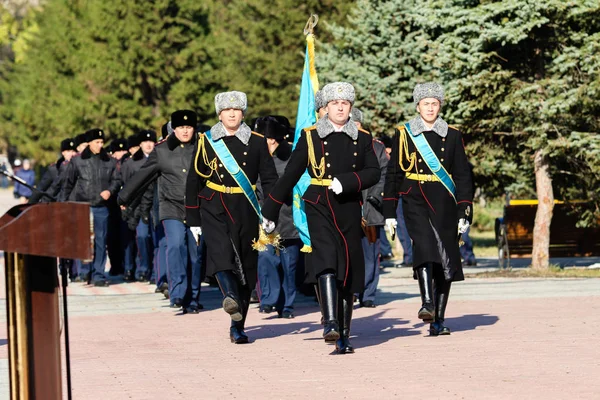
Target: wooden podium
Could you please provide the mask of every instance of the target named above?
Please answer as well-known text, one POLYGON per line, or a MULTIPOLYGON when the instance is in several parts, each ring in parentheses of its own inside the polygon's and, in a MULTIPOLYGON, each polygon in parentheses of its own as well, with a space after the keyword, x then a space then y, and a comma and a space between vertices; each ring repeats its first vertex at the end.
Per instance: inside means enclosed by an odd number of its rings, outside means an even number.
POLYGON ((93 253, 92 244, 93 229, 89 203, 45 203, 15 206, 0 218, 0 250, 5 251, 5 266, 10 385, 10 399, 62 399, 61 357, 57 258, 91 260, 93 253))

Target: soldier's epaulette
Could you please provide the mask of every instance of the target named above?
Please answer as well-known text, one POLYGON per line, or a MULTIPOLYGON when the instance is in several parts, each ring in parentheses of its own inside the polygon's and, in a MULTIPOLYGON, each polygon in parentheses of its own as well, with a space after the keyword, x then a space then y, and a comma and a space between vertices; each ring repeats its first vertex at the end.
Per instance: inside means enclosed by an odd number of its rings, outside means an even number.
POLYGON ((168 136, 167 138, 164 138, 156 143, 155 146, 158 145, 162 144, 163 143, 167 140, 168 136))
POLYGON ((372 134, 368 131, 361 128, 358 128, 359 131, 366 134, 370 135, 372 134))
POLYGON ((306 132, 309 132, 311 130, 316 129, 316 125, 315 125, 308 127, 302 129, 306 132))
POLYGON ((264 135, 261 134, 253 131, 251 131, 252 134, 258 136, 262 138, 264 138, 264 135))
POLYGON ((461 130, 457 127, 452 125, 448 125, 448 127, 458 131, 461 130))

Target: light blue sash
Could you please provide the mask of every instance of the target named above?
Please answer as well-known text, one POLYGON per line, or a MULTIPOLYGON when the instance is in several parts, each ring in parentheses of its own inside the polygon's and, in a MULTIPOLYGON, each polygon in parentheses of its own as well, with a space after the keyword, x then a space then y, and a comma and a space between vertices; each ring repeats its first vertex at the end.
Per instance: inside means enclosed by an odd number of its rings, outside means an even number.
POLYGON ((218 157, 221 161, 226 169, 231 175, 242 190, 250 203, 253 207, 259 218, 259 220, 262 224, 262 217, 259 203, 251 183, 248 178, 231 153, 223 140, 213 141, 210 130, 208 131, 204 133, 209 140, 208 141, 218 157))
POLYGON ((404 126, 416 148, 431 171, 440 181, 453 197, 456 203, 455 192, 455 184, 450 175, 446 170, 427 141, 423 134, 415 135, 414 136, 407 122, 404 126))

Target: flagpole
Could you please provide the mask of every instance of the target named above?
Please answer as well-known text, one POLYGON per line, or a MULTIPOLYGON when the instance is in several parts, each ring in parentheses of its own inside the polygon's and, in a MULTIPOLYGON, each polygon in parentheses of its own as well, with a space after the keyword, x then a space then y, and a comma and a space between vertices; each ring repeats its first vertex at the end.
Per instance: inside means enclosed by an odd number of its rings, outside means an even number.
POLYGON ((315 28, 318 23, 319 18, 317 14, 312 14, 305 25, 304 32, 306 36, 308 56, 309 62, 309 70, 313 92, 315 93, 319 90, 319 86, 317 74, 315 64, 315 38, 313 33, 315 28))

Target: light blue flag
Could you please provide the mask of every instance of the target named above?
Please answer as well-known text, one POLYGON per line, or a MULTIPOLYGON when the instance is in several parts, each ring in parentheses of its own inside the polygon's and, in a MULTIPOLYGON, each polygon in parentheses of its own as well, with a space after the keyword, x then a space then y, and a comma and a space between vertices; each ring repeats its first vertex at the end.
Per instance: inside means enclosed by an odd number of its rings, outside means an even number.
MULTIPOLYGON (((301 135, 302 130, 315 124, 316 122, 315 95, 313 87, 318 87, 318 82, 314 86, 311 77, 310 70, 309 47, 308 43, 307 46, 298 107, 296 120, 295 135, 293 146, 294 150, 301 135)), ((305 204, 302 196, 310 185, 311 177, 306 170, 296 185, 293 190, 293 217, 294 223, 299 233, 300 238, 304 245, 302 251, 311 253, 312 249, 305 210, 305 204)))

